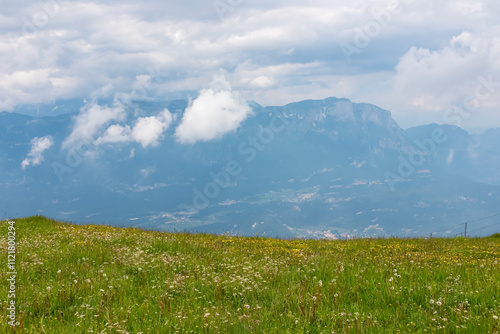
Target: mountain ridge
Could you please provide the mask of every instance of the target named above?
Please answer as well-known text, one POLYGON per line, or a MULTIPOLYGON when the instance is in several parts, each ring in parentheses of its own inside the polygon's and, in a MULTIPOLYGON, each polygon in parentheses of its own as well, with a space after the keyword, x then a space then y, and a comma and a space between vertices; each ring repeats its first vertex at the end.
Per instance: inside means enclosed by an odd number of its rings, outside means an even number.
MULTIPOLYGON (((85 222, 95 219, 105 222, 164 230, 183 230, 251 235, 255 234, 292 237, 338 237, 342 235, 376 236, 393 235, 420 235, 430 233, 438 227, 445 229, 469 218, 487 216, 495 212, 500 195, 499 161, 487 155, 494 147, 488 141, 456 127, 433 124, 404 130, 393 120, 390 111, 365 103, 354 103, 344 98, 329 98, 322 100, 305 100, 281 106, 264 107, 252 102, 253 115, 240 124, 237 129, 216 140, 186 145, 176 142, 175 130, 189 104, 188 100, 176 100, 163 103, 136 101, 125 107, 125 118, 105 125, 87 144, 74 150, 63 149, 61 145, 73 128, 76 114, 63 114, 52 117, 31 118, 0 113, 0 169, 1 199, 5 206, 1 211, 5 216, 39 214, 85 222), (157 146, 145 147, 133 142, 97 144, 96 139, 112 124, 125 125, 137 118, 157 115, 166 108, 175 116, 157 146), (33 137, 51 136, 54 144, 44 152, 41 164, 21 170, 21 162, 27 158, 33 137), (413 166, 413 172, 398 179, 393 190, 388 186, 387 173, 397 174, 402 161, 411 161, 412 153, 426 158, 422 164, 413 166), (427 156, 415 142, 426 142, 437 127, 443 130, 448 140, 427 156), (480 176, 475 173, 481 161, 489 161, 480 176)), ((496 130, 486 134, 495 139, 496 130)))

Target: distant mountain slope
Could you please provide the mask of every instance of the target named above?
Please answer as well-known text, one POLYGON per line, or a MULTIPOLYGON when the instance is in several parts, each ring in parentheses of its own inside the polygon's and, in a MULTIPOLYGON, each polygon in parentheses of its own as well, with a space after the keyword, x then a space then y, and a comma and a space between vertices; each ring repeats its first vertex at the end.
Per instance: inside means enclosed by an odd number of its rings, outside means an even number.
POLYGON ((431 124, 408 129, 406 132, 412 141, 430 138, 432 131, 438 128, 443 130, 446 135, 447 141, 437 146, 435 156, 432 160, 434 169, 462 176, 485 184, 500 185, 500 129, 491 129, 480 135, 471 135, 464 130, 456 126, 431 124))
POLYGON ((282 106, 264 107, 252 102, 253 113, 238 129, 217 140, 187 145, 177 143, 174 133, 189 102, 185 100, 158 102, 134 101, 127 106, 126 121, 134 118, 157 115, 166 108, 173 114, 173 121, 158 146, 143 147, 137 142, 108 143, 99 145, 92 140, 76 150, 63 149, 62 144, 71 132, 77 112, 39 118, 11 113, 0 113, 0 213, 6 217, 30 215, 40 213, 56 218, 83 222, 96 220, 107 223, 138 226, 163 230, 182 230, 291 237, 338 237, 348 235, 376 236, 381 235, 407 235, 418 236, 439 231, 446 236, 461 233, 454 226, 463 221, 497 213, 500 196, 499 177, 500 164, 491 142, 497 140, 499 131, 491 130, 480 136, 472 136, 458 127, 434 124, 403 130, 392 118, 390 112, 365 103, 353 103, 346 99, 329 98, 324 100, 307 100, 282 106), (441 129, 446 137, 422 163, 414 166, 408 165, 421 150, 417 142, 429 139, 435 129, 441 129), (51 137, 53 144, 43 152, 38 165, 22 169, 21 164, 31 151, 33 138, 51 137))

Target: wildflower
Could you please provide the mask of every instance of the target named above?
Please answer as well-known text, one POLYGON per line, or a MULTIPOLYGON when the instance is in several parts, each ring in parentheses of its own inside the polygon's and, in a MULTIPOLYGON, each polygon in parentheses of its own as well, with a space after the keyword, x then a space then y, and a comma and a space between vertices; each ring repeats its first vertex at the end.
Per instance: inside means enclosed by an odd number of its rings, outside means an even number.
POLYGON ((322 284, 322 280, 319 280, 318 285, 320 287, 322 287, 323 283, 322 284))
POLYGON ((436 303, 436 305, 441 306, 442 305, 441 301, 438 300, 436 303))
POLYGON ((247 304, 245 304, 244 307, 245 309, 249 309, 251 307, 247 304))
POLYGON ((60 268, 57 272, 57 274, 60 274, 61 272, 60 268))
POLYGON ((49 291, 53 288, 51 286, 47 286, 47 290, 49 291))
POLYGON ((74 282, 76 285, 78 281, 76 280, 74 280, 74 282))
POLYGON ((500 318, 498 316, 494 315, 493 314, 493 319, 497 320, 500 318))
POLYGON ((432 304, 434 304, 435 301, 432 299, 430 299, 429 303, 432 304))
POLYGON ((107 276, 104 272, 102 276, 105 277, 107 276))

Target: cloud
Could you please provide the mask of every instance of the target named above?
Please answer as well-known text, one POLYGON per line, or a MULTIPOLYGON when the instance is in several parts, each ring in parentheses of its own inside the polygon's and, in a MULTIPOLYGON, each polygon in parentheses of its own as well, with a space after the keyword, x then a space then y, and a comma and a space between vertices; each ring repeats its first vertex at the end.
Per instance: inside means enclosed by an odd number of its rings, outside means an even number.
POLYGON ((127 142, 131 140, 131 130, 129 126, 124 126, 116 124, 112 124, 114 125, 109 126, 103 135, 96 140, 96 144, 115 143, 127 142))
POLYGON ((103 127, 113 121, 123 121, 126 115, 123 105, 118 104, 113 107, 104 107, 96 104, 96 102, 92 102, 83 107, 79 115, 76 116, 74 120, 75 125, 70 135, 63 143, 63 148, 69 148, 83 141, 88 141, 93 142, 96 135, 103 127))
POLYGON ((198 141, 208 141, 220 138, 226 134, 236 130, 252 111, 248 104, 234 92, 232 92, 230 85, 223 76, 218 76, 212 83, 212 88, 208 89, 202 90, 199 95, 185 111, 181 122, 175 131, 175 135, 180 143, 188 144, 192 144, 198 141))
POLYGON ((132 128, 128 125, 113 124, 107 128, 103 135, 96 140, 97 145, 108 143, 119 143, 135 141, 141 144, 144 148, 150 146, 156 146, 162 138, 164 133, 169 127, 173 119, 172 114, 166 109, 165 109, 156 116, 142 117, 138 118, 135 122, 135 124, 132 128))
MULTIPOLYGON (((498 64, 500 57, 500 39, 494 35, 500 33, 500 25, 491 31, 481 32, 473 32, 465 31, 450 38, 448 45, 436 50, 414 47, 402 56, 396 68, 397 72, 394 78, 394 101, 398 103, 401 109, 411 111, 420 115, 434 115, 436 122, 443 123, 445 111, 455 106, 463 106, 464 99, 471 98, 477 98, 478 87, 491 76, 495 92, 486 98, 477 100, 481 111, 474 115, 472 122, 477 122, 480 118, 485 125, 489 119, 499 118, 488 111, 498 110, 500 103, 500 84, 500 68, 498 64)), ((485 87, 478 92, 485 92, 487 88, 485 87)))
MULTIPOLYGON (((348 64, 340 48, 341 43, 352 44, 359 31, 374 26, 392 3, 386 0, 361 1, 324 0, 224 1, 232 7, 221 20, 213 6, 213 1, 187 0, 182 2, 148 1, 148 5, 128 0, 62 2, 46 22, 35 29, 27 29, 27 24, 44 14, 44 4, 54 0, 46 0, 22 6, 15 2, 5 2, 0 33, 0 110, 12 111, 17 105, 52 102, 57 99, 86 98, 98 87, 112 85, 113 93, 130 90, 132 99, 172 96, 187 97, 189 92, 200 91, 219 69, 224 69, 233 87, 247 100, 254 100, 263 105, 274 105, 310 98, 347 97, 357 102, 371 102, 393 111, 399 120, 415 123, 434 121, 441 116, 440 107, 469 91, 469 87, 460 85, 471 75, 467 71, 490 73, 492 69, 498 71, 499 6, 496 0, 401 1, 401 11, 391 16, 388 22, 348 64), (491 46, 471 49, 459 45, 473 45, 476 39, 481 39, 491 46)), ((488 107, 498 109, 500 102, 492 98, 488 107)), ((495 125, 500 127, 500 117, 495 125)), ((214 90, 213 95, 223 94, 214 90)))
POLYGON ((26 158, 22 161, 21 165, 23 170, 30 165, 35 166, 40 164, 43 160, 43 153, 55 144, 51 136, 46 136, 44 137, 36 137, 31 140, 31 149, 26 158))
POLYGON ((144 147, 150 146, 156 146, 162 137, 164 132, 168 129, 173 119, 172 114, 166 109, 156 117, 155 116, 145 117, 139 118, 136 123, 132 130, 131 135, 133 139, 139 143, 144 147))

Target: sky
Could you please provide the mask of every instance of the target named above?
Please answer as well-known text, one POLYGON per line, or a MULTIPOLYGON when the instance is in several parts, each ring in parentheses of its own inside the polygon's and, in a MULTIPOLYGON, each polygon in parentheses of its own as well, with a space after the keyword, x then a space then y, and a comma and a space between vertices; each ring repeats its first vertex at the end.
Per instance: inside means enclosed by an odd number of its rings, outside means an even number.
MULTIPOLYGON (((239 0, 131 1, 127 0, 87 1, 42 0, 17 2, 0 0, 0 110, 12 111, 16 105, 46 103, 67 99, 94 100, 98 97, 119 97, 123 99, 156 99, 187 96, 197 91, 200 96, 188 109, 176 134, 179 141, 186 143, 214 138, 243 121, 250 113, 244 101, 255 101, 263 106, 278 105, 308 99, 321 99, 333 96, 374 104, 390 111, 403 128, 429 123, 452 124, 474 131, 500 126, 500 3, 496 0, 403 0, 341 1, 333 0, 287 1, 239 0), (213 114, 221 121, 208 132, 204 127, 213 114)), ((116 126, 107 130, 100 140, 110 142, 135 140, 144 146, 153 145, 159 136, 148 137, 142 129, 155 129, 159 134, 171 121, 171 115, 165 111, 154 118, 139 119, 135 126, 116 126)), ((88 115, 119 120, 123 112, 119 106, 102 107, 90 106, 79 116, 83 126, 88 115)), ((33 145, 43 149, 51 144, 49 139, 33 145)), ((36 161, 36 150, 26 164, 36 161)))

